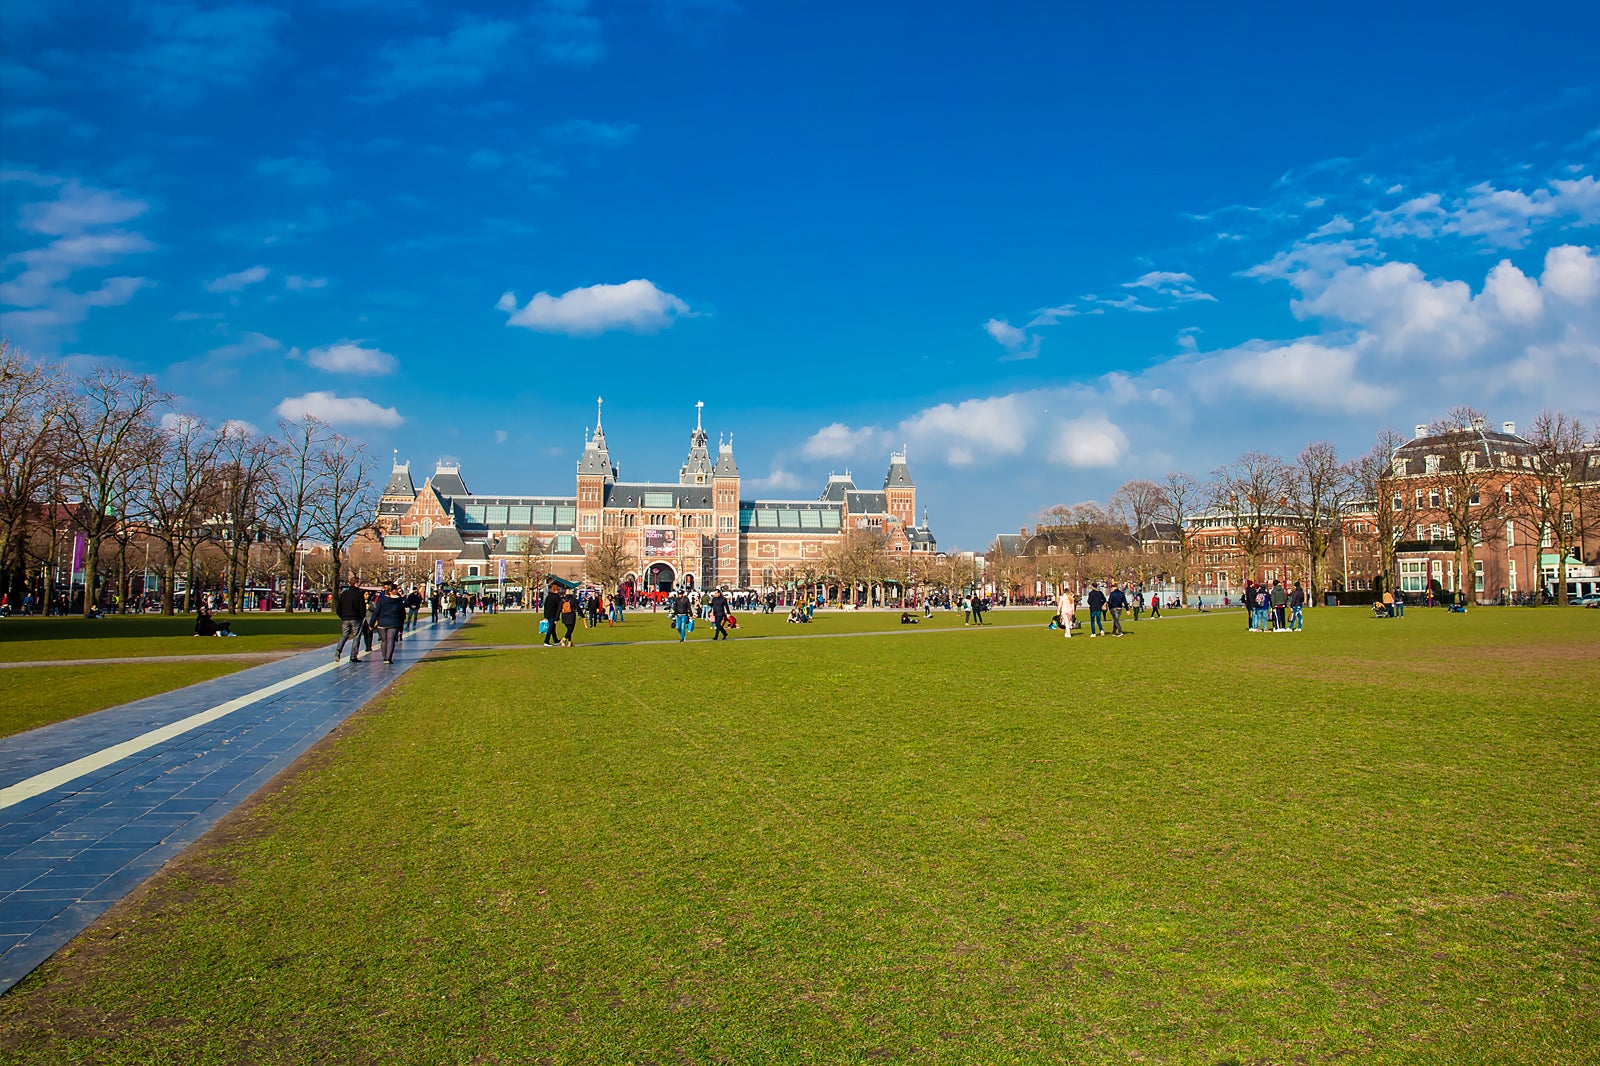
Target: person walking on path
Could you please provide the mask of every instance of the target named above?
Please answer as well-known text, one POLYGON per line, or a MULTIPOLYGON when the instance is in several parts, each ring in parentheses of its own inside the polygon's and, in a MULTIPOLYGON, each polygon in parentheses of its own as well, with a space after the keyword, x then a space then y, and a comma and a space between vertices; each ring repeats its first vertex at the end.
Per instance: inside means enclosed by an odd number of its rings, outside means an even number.
POLYGON ((1090 638, 1104 634, 1104 613, 1107 602, 1107 598, 1104 592, 1100 590, 1097 583, 1091 583, 1091 588, 1086 598, 1090 611, 1090 638))
POLYGON ((348 640, 352 647, 350 662, 359 663, 359 652, 366 609, 365 597, 362 591, 348 580, 336 600, 336 613, 341 622, 341 636, 333 661, 340 662, 345 644, 348 640))
POLYGON ((693 607, 689 597, 686 593, 680 590, 672 601, 673 625, 678 633, 680 642, 684 642, 692 627, 693 621, 693 607))
POLYGON ((1306 594, 1300 582, 1294 582, 1292 593, 1289 598, 1291 613, 1290 630, 1294 632, 1303 631, 1303 610, 1306 600, 1306 594))
POLYGON ((556 582, 550 581, 542 605, 545 628, 543 645, 549 647, 560 647, 561 643, 557 627, 559 623, 562 607, 562 599, 556 582))
POLYGON ((1106 602, 1111 615, 1113 627, 1111 635, 1120 637, 1124 635, 1120 622, 1120 616, 1128 607, 1128 600, 1123 590, 1117 585, 1113 584, 1112 590, 1106 602))
POLYGON ((730 612, 729 602, 724 589, 719 588, 712 598, 710 605, 714 629, 713 640, 722 639, 730 639, 726 626, 730 612))
POLYGON ((573 647, 573 637, 578 618, 578 607, 575 590, 568 590, 562 595, 560 620, 565 629, 562 644, 567 647, 573 647))
POLYGON ((1160 612, 1161 600, 1159 592, 1151 595, 1150 604, 1151 620, 1157 619, 1161 617, 1160 612))
POLYGON ((423 600, 419 591, 413 588, 407 596, 405 601, 407 612, 405 628, 414 631, 417 626, 419 613, 423 600))
POLYGON ((1072 593, 1069 589, 1063 588, 1058 599, 1058 610, 1061 627, 1066 638, 1070 639, 1072 627, 1075 619, 1076 600, 1072 593))
POLYGON ((381 640, 382 662, 392 665, 395 647, 405 620, 405 605, 394 582, 388 582, 380 592, 374 607, 374 627, 378 630, 381 640))

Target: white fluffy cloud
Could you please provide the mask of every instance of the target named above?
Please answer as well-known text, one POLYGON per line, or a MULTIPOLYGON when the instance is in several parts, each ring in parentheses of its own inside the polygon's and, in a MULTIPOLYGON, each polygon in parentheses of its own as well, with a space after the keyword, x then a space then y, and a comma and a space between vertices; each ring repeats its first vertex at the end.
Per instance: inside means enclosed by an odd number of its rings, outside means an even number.
POLYGON ((1063 422, 1056 427, 1048 455, 1052 462, 1074 468, 1115 467, 1128 451, 1128 439, 1125 433, 1103 413, 1097 412, 1063 422))
POLYGON ((1157 294, 1168 297, 1177 302, 1216 301, 1215 297, 1199 289, 1193 277, 1188 273, 1165 271, 1150 271, 1133 281, 1123 284, 1125 288, 1147 289, 1157 294))
POLYGON ((957 404, 940 404, 917 413, 900 424, 901 433, 905 438, 946 457, 954 465, 969 465, 982 459, 1020 454, 1027 445, 1036 416, 1013 395, 997 397, 970 399, 957 404))
POLYGON ((391 373, 398 365, 397 359, 391 354, 377 348, 367 347, 358 342, 345 340, 334 344, 315 348, 306 353, 306 360, 312 366, 329 372, 365 375, 381 375, 391 373))
POLYGON ((808 459, 846 459, 869 449, 879 434, 875 427, 852 429, 844 424, 836 422, 822 428, 810 437, 802 447, 802 454, 808 459))
POLYGON ((249 286, 263 281, 270 275, 270 268, 260 265, 256 265, 237 272, 225 275, 208 282, 204 286, 205 291, 213 293, 232 293, 241 291, 249 286))
POLYGON ((309 415, 334 426, 364 426, 391 428, 401 425, 405 419, 392 407, 383 407, 364 397, 341 397, 331 392, 313 391, 300 396, 285 398, 275 409, 279 417, 293 421, 309 415))
POLYGON ((991 318, 984 325, 985 332, 1008 351, 1007 358, 1019 360, 1036 358, 1040 350, 1040 338, 1036 335, 1031 335, 1025 330, 1014 326, 1004 320, 991 318))
POLYGON ((664 291, 646 279, 636 279, 620 284, 603 284, 573 289, 557 297, 543 291, 537 294, 525 305, 519 308, 514 292, 505 292, 495 306, 509 315, 508 324, 541 332, 566 334, 572 336, 590 336, 613 330, 626 330, 643 333, 657 332, 671 326, 678 318, 692 315, 689 306, 675 295, 664 291))

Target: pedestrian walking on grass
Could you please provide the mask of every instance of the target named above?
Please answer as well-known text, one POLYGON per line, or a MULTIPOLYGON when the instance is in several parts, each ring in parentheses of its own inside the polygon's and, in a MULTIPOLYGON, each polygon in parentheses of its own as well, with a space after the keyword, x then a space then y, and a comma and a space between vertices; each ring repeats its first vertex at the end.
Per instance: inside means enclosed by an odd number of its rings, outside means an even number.
POLYGON ((711 615, 714 625, 713 640, 721 639, 725 640, 730 638, 726 627, 730 613, 729 603, 725 590, 720 587, 712 598, 710 603, 711 615))
POLYGON ((335 653, 335 662, 340 661, 345 643, 349 640, 352 648, 350 660, 354 664, 360 661, 358 656, 366 612, 366 604, 363 592, 348 581, 336 599, 336 611, 341 623, 341 637, 335 653))
POLYGON ((1290 631, 1298 632, 1303 630, 1303 608, 1306 602, 1306 594, 1300 582, 1296 581, 1289 598, 1289 604, 1291 612, 1290 631))
POLYGON ((1104 614, 1107 601, 1106 594, 1100 590, 1097 583, 1091 583, 1091 588, 1086 598, 1090 613, 1090 638, 1104 635, 1104 614))
POLYGON ((1111 615, 1113 628, 1111 635, 1120 637, 1124 635, 1120 622, 1120 616, 1128 607, 1128 600, 1123 590, 1118 586, 1114 584, 1107 600, 1107 606, 1111 615))
POLYGON ((679 591, 672 602, 673 624, 679 635, 680 642, 685 641, 693 626, 693 607, 689 597, 684 591, 679 591))
POLYGON ((560 620, 562 600, 557 583, 551 581, 548 586, 542 605, 544 622, 544 638, 543 645, 549 647, 558 647, 561 643, 557 627, 560 620))
POLYGON ((578 618, 579 609, 575 591, 569 589, 562 595, 560 620, 565 629, 562 644, 567 647, 573 647, 573 637, 578 618))
POLYGON ((1151 595, 1150 604, 1151 620, 1160 618, 1161 599, 1159 592, 1151 595))
POLYGON ((1063 589, 1058 600, 1058 609, 1061 627, 1065 637, 1070 639, 1075 618, 1076 604, 1076 599, 1070 590, 1063 589))

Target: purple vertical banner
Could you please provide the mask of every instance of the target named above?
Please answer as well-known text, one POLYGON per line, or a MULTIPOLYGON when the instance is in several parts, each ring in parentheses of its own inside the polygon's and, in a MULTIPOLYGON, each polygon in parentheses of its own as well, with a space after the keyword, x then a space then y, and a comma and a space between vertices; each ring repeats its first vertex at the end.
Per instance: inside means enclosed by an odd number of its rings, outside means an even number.
POLYGON ((82 534, 77 534, 74 539, 72 559, 71 580, 76 583, 78 575, 83 568, 86 558, 86 537, 82 534))
POLYGON ((502 559, 498 561, 498 574, 499 580, 504 581, 506 574, 506 561, 502 559))
POLYGON ((441 584, 443 580, 443 560, 436 557, 434 571, 434 584, 441 584))

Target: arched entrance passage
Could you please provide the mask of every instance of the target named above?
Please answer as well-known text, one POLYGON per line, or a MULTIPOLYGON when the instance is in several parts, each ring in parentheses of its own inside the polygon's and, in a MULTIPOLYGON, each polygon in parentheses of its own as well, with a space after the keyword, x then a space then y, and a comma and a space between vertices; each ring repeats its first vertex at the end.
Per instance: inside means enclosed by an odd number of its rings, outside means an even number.
POLYGON ((652 591, 671 592, 676 579, 676 573, 671 565, 660 562, 655 562, 647 569, 645 577, 645 587, 652 591))

